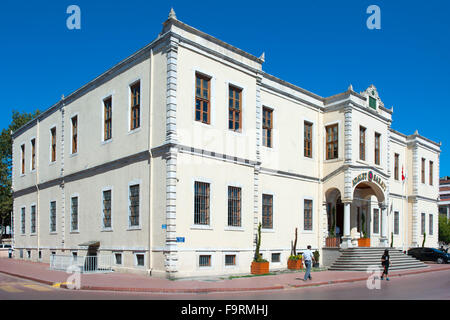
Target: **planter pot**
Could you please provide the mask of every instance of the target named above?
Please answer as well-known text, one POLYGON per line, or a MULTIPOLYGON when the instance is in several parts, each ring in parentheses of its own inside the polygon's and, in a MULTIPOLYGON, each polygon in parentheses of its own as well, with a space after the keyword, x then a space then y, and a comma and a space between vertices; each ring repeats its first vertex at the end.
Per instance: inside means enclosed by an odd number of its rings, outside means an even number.
POLYGON ((251 274, 268 274, 269 272, 269 262, 255 262, 253 261, 251 265, 251 274))
POLYGON ((303 269, 303 265, 302 260, 292 260, 288 259, 288 269, 293 270, 298 270, 303 269))
POLYGON ((370 247, 370 238, 361 238, 359 239, 358 240, 358 247, 370 247))
POLYGON ((339 247, 340 245, 340 238, 338 237, 327 237, 326 240, 326 247, 339 247))

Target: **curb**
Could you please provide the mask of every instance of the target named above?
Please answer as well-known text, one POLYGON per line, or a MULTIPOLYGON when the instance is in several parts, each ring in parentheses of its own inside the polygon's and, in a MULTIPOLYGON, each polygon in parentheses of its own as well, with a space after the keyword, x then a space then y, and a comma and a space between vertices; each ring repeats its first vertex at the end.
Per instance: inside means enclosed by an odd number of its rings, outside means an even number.
MULTIPOLYGON (((312 287, 335 284, 358 282, 359 281, 366 281, 367 277, 362 278, 357 278, 316 282, 297 284, 292 284, 261 287, 249 287, 241 288, 237 287, 229 288, 200 288, 196 289, 192 288, 143 288, 121 287, 108 287, 84 285, 79 290, 105 291, 126 292, 136 292, 159 293, 206 293, 229 292, 240 292, 274 290, 280 290, 293 288, 312 287)), ((58 288, 71 290, 66 283, 54 282, 37 278, 0 270, 1 273, 55 287, 56 284, 58 288)), ((440 268, 436 269, 416 270, 404 273, 390 275, 391 278, 418 274, 442 271, 450 270, 450 268, 440 268)))

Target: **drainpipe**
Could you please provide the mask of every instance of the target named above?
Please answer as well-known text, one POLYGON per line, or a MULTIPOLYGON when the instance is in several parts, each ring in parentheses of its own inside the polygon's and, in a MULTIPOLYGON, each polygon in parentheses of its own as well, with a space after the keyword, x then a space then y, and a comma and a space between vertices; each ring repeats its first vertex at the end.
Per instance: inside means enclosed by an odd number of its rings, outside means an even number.
POLYGON ((35 185, 37 192, 37 204, 36 221, 37 227, 36 225, 37 235, 37 249, 38 259, 39 261, 40 241, 40 218, 39 220, 40 212, 40 200, 39 179, 39 146, 40 142, 39 137, 39 133, 40 121, 38 117, 36 126, 37 130, 36 136, 35 155, 36 153, 35 162, 36 173, 35 178, 35 185))
POLYGON ((148 136, 149 166, 149 200, 148 233, 148 246, 149 250, 148 257, 148 275, 151 276, 153 267, 152 246, 152 232, 151 227, 153 226, 152 219, 152 213, 153 179, 152 168, 153 170, 153 165, 151 149, 152 144, 151 123, 152 116, 153 94, 153 79, 154 81, 153 72, 154 67, 153 60, 153 49, 150 49, 150 77, 149 100, 148 123, 148 136))

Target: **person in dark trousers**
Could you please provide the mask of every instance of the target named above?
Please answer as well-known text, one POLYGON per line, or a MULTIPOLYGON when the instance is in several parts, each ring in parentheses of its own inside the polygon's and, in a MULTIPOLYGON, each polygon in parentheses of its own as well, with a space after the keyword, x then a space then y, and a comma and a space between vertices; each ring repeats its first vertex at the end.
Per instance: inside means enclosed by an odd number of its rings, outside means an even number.
POLYGON ((388 272, 389 266, 393 264, 391 262, 390 260, 389 251, 390 250, 386 249, 381 259, 382 265, 384 268, 383 273, 381 277, 381 280, 383 280, 385 274, 386 276, 386 280, 389 281, 388 272))
POLYGON ((312 262, 315 261, 313 254, 311 251, 311 247, 309 244, 307 247, 307 250, 303 252, 302 257, 303 260, 305 264, 306 270, 305 276, 304 277, 304 281, 307 281, 307 279, 313 280, 310 274, 311 270, 312 262))

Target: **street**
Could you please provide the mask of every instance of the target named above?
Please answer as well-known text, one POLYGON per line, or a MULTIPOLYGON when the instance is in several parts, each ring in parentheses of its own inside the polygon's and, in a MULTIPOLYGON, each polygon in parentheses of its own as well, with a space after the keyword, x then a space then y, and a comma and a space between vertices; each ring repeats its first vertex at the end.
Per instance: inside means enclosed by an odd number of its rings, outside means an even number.
POLYGON ((365 281, 349 283, 326 285, 315 287, 253 292, 231 292, 199 294, 166 294, 100 291, 76 290, 61 289, 0 273, 0 300, 118 300, 223 300, 357 300, 450 300, 450 270, 404 276, 392 277, 390 281, 382 281, 380 289, 368 289, 365 281))

